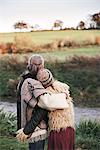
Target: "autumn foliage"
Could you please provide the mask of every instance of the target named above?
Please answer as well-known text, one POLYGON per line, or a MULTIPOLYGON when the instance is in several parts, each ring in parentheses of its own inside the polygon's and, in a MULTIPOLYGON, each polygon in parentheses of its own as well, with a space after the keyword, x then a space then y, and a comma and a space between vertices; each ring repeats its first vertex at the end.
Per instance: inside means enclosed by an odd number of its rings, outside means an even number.
POLYGON ((44 52, 53 51, 57 49, 60 49, 65 47, 68 48, 73 47, 71 48, 77 47, 81 47, 93 45, 100 45, 100 36, 96 36, 95 38, 88 37, 86 40, 79 42, 76 41, 71 38, 67 37, 66 38, 56 39, 51 42, 52 43, 38 44, 33 42, 31 38, 31 37, 23 35, 19 36, 16 36, 14 40, 14 42, 10 43, 0 43, 0 52, 1 54, 10 53, 20 53, 37 52, 44 52))

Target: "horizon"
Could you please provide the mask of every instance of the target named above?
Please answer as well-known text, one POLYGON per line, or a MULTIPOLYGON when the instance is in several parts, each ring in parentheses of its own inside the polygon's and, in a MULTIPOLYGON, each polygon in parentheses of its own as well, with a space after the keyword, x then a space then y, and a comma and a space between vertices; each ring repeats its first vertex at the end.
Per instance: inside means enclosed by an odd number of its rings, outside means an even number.
POLYGON ((16 22, 24 21, 26 23, 32 26, 34 26, 37 24, 43 29, 51 29, 55 20, 60 20, 64 22, 63 27, 76 27, 81 20, 85 22, 86 22, 89 17, 89 15, 91 15, 100 11, 99 2, 99 0, 90 0, 67 0, 69 1, 63 0, 36 0, 38 1, 32 0, 21 0, 23 1, 15 0, 1 0, 0 3, 0 33, 5 32, 16 32, 16 31, 13 26, 16 22), (6 11, 5 12, 5 13, 2 12, 6 11))

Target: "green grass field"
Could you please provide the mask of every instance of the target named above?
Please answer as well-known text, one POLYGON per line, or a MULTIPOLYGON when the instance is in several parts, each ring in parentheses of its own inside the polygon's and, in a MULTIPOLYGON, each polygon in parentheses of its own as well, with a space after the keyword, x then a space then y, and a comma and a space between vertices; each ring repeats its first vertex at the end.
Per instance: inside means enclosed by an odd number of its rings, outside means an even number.
POLYGON ((17 33, 18 32, 12 33, 0 33, 0 43, 2 42, 6 43, 4 42, 13 42, 16 35, 17 36, 25 36, 31 38, 34 43, 44 44, 45 43, 49 43, 56 39, 60 39, 68 37, 75 40, 76 41, 82 41, 88 39, 95 38, 96 36, 100 36, 100 30, 67 30, 63 31, 45 31, 37 32, 39 31, 35 32, 29 32, 21 33, 23 32, 17 33))
MULTIPOLYGON (((91 47, 77 48, 70 48, 60 49, 56 49, 56 50, 52 52, 39 53, 37 54, 41 54, 44 58, 47 62, 48 61, 52 60, 52 61, 56 59, 60 61, 64 61, 66 58, 69 59, 74 56, 76 55, 77 56, 85 56, 92 57, 99 56, 100 54, 100 46, 95 46, 91 47)), ((13 55, 19 58, 19 59, 23 59, 25 57, 23 56, 28 56, 28 57, 32 55, 33 54, 35 53, 28 53, 26 54, 12 54, 13 55)), ((10 55, 8 54, 1 54, 0 57, 10 56, 11 54, 10 55)))
POLYGON ((96 47, 91 47, 79 48, 75 48, 71 49, 73 48, 69 49, 61 50, 62 51, 58 50, 57 50, 53 52, 41 53, 41 54, 47 61, 47 57, 49 61, 49 58, 53 60, 54 59, 61 60, 59 61, 64 61, 66 58, 69 59, 74 56, 76 55, 77 56, 86 56, 90 57, 99 56, 100 54, 100 47, 94 46, 96 47))

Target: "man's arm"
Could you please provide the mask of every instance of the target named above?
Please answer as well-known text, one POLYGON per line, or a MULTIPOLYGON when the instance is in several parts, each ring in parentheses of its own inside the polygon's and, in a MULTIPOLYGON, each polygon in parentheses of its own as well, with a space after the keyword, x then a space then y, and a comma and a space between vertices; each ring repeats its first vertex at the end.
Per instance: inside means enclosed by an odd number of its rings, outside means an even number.
POLYGON ((42 94, 46 93, 46 91, 40 82, 36 80, 29 78, 25 80, 22 86, 21 91, 21 101, 24 101, 33 108, 34 111, 33 112, 31 119, 26 125, 24 129, 24 133, 23 130, 23 128, 17 131, 17 136, 16 136, 19 141, 25 141, 28 137, 28 135, 34 131, 34 130, 38 125, 41 120, 43 120, 43 117, 44 119, 47 113, 46 110, 43 109, 38 107, 36 104, 37 104, 37 97, 38 97, 42 94))
POLYGON ((34 132, 35 129, 42 120, 47 117, 47 111, 44 109, 43 109, 36 105, 34 108, 32 115, 32 116, 29 122, 27 122, 25 126, 23 131, 24 133, 24 134, 28 135, 34 132))
POLYGON ((42 122, 43 118, 47 118, 47 111, 43 109, 36 105, 32 114, 32 116, 29 122, 28 121, 24 128, 23 130, 23 128, 17 131, 17 136, 15 137, 19 140, 17 141, 22 141, 23 142, 27 140, 27 138, 29 138, 34 131, 36 127, 37 127, 41 120, 42 122))

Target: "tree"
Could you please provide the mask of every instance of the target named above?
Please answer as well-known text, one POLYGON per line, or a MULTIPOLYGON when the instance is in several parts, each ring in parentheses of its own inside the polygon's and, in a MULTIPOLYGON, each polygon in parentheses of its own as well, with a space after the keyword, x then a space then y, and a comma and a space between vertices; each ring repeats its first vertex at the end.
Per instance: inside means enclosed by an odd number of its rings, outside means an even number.
POLYGON ((34 25, 34 30, 37 31, 39 31, 40 30, 40 26, 37 24, 34 25))
POLYGON ((21 22, 17 22, 13 25, 15 29, 21 29, 19 30, 23 29, 27 29, 28 28, 28 24, 22 21, 21 22))
POLYGON ((98 13, 96 13, 92 15, 90 15, 91 21, 96 24, 96 28, 99 29, 100 29, 100 12, 98 13))
POLYGON ((64 23, 60 20, 56 20, 53 25, 53 28, 60 28, 61 31, 63 24, 64 23))
POLYGON ((85 22, 84 21, 80 21, 77 27, 77 29, 85 29, 85 22))

